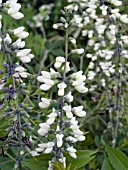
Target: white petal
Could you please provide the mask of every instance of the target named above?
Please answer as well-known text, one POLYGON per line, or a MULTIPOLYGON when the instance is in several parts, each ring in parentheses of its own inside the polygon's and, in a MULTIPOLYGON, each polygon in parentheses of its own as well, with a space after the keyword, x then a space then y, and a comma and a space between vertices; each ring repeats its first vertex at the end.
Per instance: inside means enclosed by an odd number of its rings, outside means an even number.
POLYGON ((73 129, 73 132, 77 135, 83 135, 83 132, 79 129, 73 129))
POLYGON ((42 102, 39 102, 39 107, 42 108, 46 108, 50 105, 48 105, 42 102))
POLYGON ((62 63, 58 62, 55 62, 54 66, 56 69, 61 67, 62 63))
POLYGON ((45 91, 49 90, 52 86, 50 85, 44 84, 43 83, 40 87, 41 90, 45 91))
POLYGON ((24 17, 24 15, 20 12, 16 12, 18 13, 10 14, 10 16, 15 19, 20 19, 24 17))
POLYGON ((38 81, 43 83, 44 81, 43 80, 43 76, 38 76, 37 79, 38 81))
POLYGON ((64 89, 60 89, 59 91, 58 89, 58 96, 64 96, 64 89))
POLYGON ((23 78, 27 78, 27 73, 26 72, 22 72, 18 74, 23 78))
POLYGON ((54 123, 55 119, 56 118, 50 118, 48 119, 47 119, 46 123, 50 125, 54 123))
POLYGON ((69 152, 70 156, 74 158, 74 159, 78 157, 77 156, 74 152, 69 152))
POLYGON ((44 78, 43 81, 45 84, 53 86, 54 85, 54 81, 50 79, 44 78))
POLYGON ((84 141, 85 140, 85 136, 80 135, 79 137, 79 135, 75 135, 75 137, 76 137, 78 141, 84 141))
POLYGON ((47 147, 47 143, 41 143, 43 144, 38 144, 39 147, 43 149, 45 149, 47 147))
POLYGON ((29 57, 25 56, 21 57, 20 56, 20 60, 24 63, 29 63, 31 60, 29 57))
POLYGON ((38 152, 41 152, 45 149, 40 148, 36 148, 37 153, 38 152))
POLYGON ((31 59, 34 58, 34 55, 32 54, 28 54, 30 55, 26 55, 31 59))
POLYGON ((19 27, 15 29, 14 30, 14 35, 16 35, 22 32, 24 31, 22 30, 26 29, 22 26, 23 27, 19 27))
POLYGON ((48 153, 52 152, 53 148, 52 146, 51 148, 49 148, 45 149, 44 153, 48 153))
POLYGON ((17 52, 17 56, 22 57, 23 57, 30 53, 31 49, 22 49, 24 50, 20 50, 17 52))
POLYGON ((13 14, 18 12, 21 7, 22 6, 18 3, 17 2, 14 6, 8 9, 8 14, 13 14))
POLYGON ((41 75, 42 74, 44 78, 51 79, 51 73, 46 71, 41 71, 41 75))
POLYGON ((70 119, 74 117, 73 116, 72 112, 66 112, 66 117, 70 119))
POLYGON ((25 39, 23 38, 25 38, 29 36, 29 33, 24 31, 16 35, 17 37, 25 39))
POLYGON ((41 136, 45 136, 48 132, 48 130, 40 128, 38 131, 38 134, 41 136))
POLYGON ((44 129, 49 129, 50 128, 49 124, 45 123, 40 123, 39 126, 44 129))
POLYGON ((74 113, 79 117, 83 117, 87 114, 86 113, 85 111, 80 111, 82 112, 74 113))
POLYGON ((67 112, 71 112, 71 105, 66 105, 68 106, 64 106, 63 109, 63 110, 67 112))
POLYGON ((61 57, 58 57, 56 58, 56 62, 63 63, 65 62, 65 58, 60 56, 61 57))
POLYGON ((16 71, 21 72, 25 71, 24 67, 18 66, 20 67, 16 67, 15 70, 16 71))

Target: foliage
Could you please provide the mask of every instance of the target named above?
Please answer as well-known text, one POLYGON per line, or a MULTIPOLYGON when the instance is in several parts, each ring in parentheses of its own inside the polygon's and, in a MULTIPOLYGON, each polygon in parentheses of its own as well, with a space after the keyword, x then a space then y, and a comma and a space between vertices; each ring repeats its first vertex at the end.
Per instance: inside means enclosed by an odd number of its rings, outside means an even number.
MULTIPOLYGON (((103 1, 101 0, 96 13, 100 18, 104 18, 107 22, 106 33, 109 29, 109 26, 115 24, 118 28, 116 43, 111 45, 111 40, 108 38, 107 33, 100 37, 96 29, 96 19, 91 18, 89 23, 79 27, 74 26, 69 28, 69 35, 76 39, 77 43, 75 44, 69 42, 69 50, 83 48, 85 52, 81 55, 77 54, 70 54, 69 59, 71 63, 71 73, 83 70, 84 75, 86 75, 86 85, 89 90, 86 94, 84 94, 72 91, 74 99, 73 103, 74 107, 82 105, 87 114, 84 118, 78 118, 81 129, 86 137, 87 139, 74 145, 77 150, 77 158, 73 159, 65 150, 64 155, 66 158, 66 169, 61 162, 52 161, 52 164, 55 170, 94 170, 98 169, 107 170, 128 170, 128 140, 128 88, 127 84, 128 78, 127 56, 125 57, 121 56, 121 63, 119 60, 119 50, 127 52, 127 44, 122 44, 121 36, 127 35, 128 31, 127 32, 128 25, 119 21, 113 23, 109 15, 103 16, 99 7, 104 2, 109 8, 109 10, 116 8, 110 1, 103 1), (97 60, 89 58, 87 54, 92 54, 94 58, 96 54, 95 46, 89 46, 90 39, 94 40, 94 44, 103 44, 102 38, 105 37, 105 42, 108 50, 114 51, 112 58, 108 60, 98 54, 97 60), (111 61, 114 66, 115 72, 109 76, 107 76, 99 64, 101 62, 106 63, 104 62, 111 61), (89 39, 89 33, 83 37, 83 30, 93 31, 93 36, 89 39), (88 72, 91 71, 95 72, 95 77, 90 81, 88 72), (94 62, 94 68, 90 70, 89 66, 90 62, 94 62), (105 82, 105 86, 103 86, 104 80, 105 82), (123 71, 121 72, 121 67, 123 71)), ((43 91, 39 88, 40 84, 37 80, 37 78, 41 73, 41 71, 47 71, 54 66, 54 63, 57 56, 65 56, 65 32, 62 28, 58 29, 53 29, 53 25, 59 22, 62 15, 62 11, 60 12, 67 4, 74 4, 74 8, 78 6, 78 9, 73 11, 70 17, 73 17, 77 14, 80 18, 85 17, 83 11, 87 9, 86 1, 70 1, 60 0, 52 1, 27 0, 23 1, 19 1, 22 6, 21 11, 25 17, 18 22, 6 14, 6 9, 2 15, 3 25, 2 30, 4 34, 1 36, 5 36, 7 30, 24 26, 26 31, 29 32, 29 37, 26 38, 26 49, 30 48, 35 56, 30 63, 23 63, 18 60, 22 67, 27 68, 28 78, 24 79, 25 85, 23 88, 19 89, 19 83, 15 81, 17 92, 17 100, 15 100, 15 95, 11 94, 12 77, 7 75, 8 71, 6 55, 1 50, 0 53, 0 132, 0 170, 11 170, 16 166, 16 161, 18 150, 17 144, 18 146, 17 138, 10 138, 8 128, 13 125, 13 115, 16 109, 15 101, 17 101, 21 111, 30 116, 21 118, 22 125, 27 122, 31 124, 31 126, 24 126, 23 130, 26 135, 22 139, 23 146, 21 149, 22 165, 22 169, 39 170, 48 169, 48 163, 53 158, 55 153, 51 154, 44 154, 42 153, 38 156, 32 156, 31 151, 35 151, 41 141, 45 143, 47 142, 46 138, 38 135, 39 123, 45 122, 53 107, 57 109, 60 107, 59 102, 51 104, 49 108, 41 109, 38 104, 41 97, 47 98, 49 97, 55 99, 58 97, 57 93, 57 89, 54 85, 49 91, 43 91), (36 21, 32 18, 38 14, 41 13, 42 17, 40 23, 42 24, 39 28, 36 21), (41 11, 40 7, 46 5, 50 6, 51 2, 55 6, 51 6, 50 10, 45 9, 41 11), (13 107, 13 112, 11 112, 11 116, 8 116, 8 106, 13 107), (3 79, 7 81, 3 84, 3 79), (20 105, 24 103, 23 107, 20 105)), ((128 4, 127 0, 122 0, 123 3, 120 7, 120 11, 122 15, 128 12, 127 5, 128 4)), ((12 63, 17 63, 17 58, 12 54, 10 55, 12 63)), ((101 46, 99 50, 104 50, 106 47, 101 46)), ((17 38, 13 35, 12 35, 13 42, 17 38)), ((53 133, 51 132, 50 136, 53 140, 53 133)), ((68 129, 65 133, 69 133, 68 129)), ((65 128, 70 125, 65 125, 65 128)), ((81 21, 85 24, 84 20, 81 21)))

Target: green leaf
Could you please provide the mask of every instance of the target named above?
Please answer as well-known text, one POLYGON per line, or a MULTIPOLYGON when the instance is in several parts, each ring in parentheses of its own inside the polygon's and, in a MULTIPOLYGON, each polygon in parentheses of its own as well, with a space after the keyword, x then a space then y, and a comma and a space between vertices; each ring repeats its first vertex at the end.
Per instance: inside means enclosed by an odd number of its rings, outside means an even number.
POLYGON ((53 156, 50 154, 41 154, 41 155, 28 159, 25 160, 25 162, 24 166, 27 167, 32 170, 36 170, 41 169, 42 170, 46 170, 47 167, 48 169, 48 161, 52 159, 53 156))
POLYGON ((106 157, 103 162, 102 169, 100 170, 115 170, 112 166, 110 162, 106 157))
POLYGON ((70 156, 67 154, 66 153, 66 158, 67 162, 66 163, 68 167, 70 164, 70 169, 72 170, 73 169, 74 170, 75 168, 78 169, 83 167, 93 159, 96 157, 94 156, 93 156, 96 152, 97 151, 82 150, 81 151, 77 151, 77 157, 78 158, 74 159, 70 156))
POLYGON ((14 161, 9 159, 10 158, 4 158, 0 157, 0 170, 12 170, 13 169, 14 161))
POLYGON ((56 56, 64 56, 64 51, 60 49, 55 49, 51 51, 52 54, 56 56))
POLYGON ((111 148, 107 146, 106 148, 109 159, 110 162, 115 169, 116 170, 128 170, 128 157, 126 157, 126 155, 119 150, 115 148, 111 148))
POLYGON ((45 48, 49 50, 53 49, 52 48, 52 42, 47 40, 45 43, 45 48))

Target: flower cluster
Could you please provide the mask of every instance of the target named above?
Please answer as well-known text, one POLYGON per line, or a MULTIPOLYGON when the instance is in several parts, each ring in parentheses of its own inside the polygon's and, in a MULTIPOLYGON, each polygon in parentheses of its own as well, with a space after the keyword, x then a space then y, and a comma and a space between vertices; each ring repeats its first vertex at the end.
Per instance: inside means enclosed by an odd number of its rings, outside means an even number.
MULTIPOLYGON (((77 11, 79 7, 82 9, 81 15, 78 14, 73 16, 72 22, 77 22, 77 26, 82 30, 82 35, 84 40, 88 40, 87 43, 87 52, 85 56, 89 63, 87 70, 87 78, 89 91, 90 93, 95 90, 100 88, 107 90, 107 94, 113 106, 113 110, 116 116, 112 119, 116 119, 119 123, 118 115, 120 111, 123 104, 123 87, 126 87, 125 82, 127 81, 126 77, 127 73, 126 65, 128 56, 127 50, 127 46, 128 42, 127 40, 128 36, 125 36, 126 32, 122 29, 125 24, 128 24, 128 15, 123 13, 120 7, 123 3, 123 1, 117 0, 107 0, 103 1, 93 0, 86 0, 86 3, 83 3, 83 0, 79 0, 79 6, 77 0, 68 0, 69 4, 68 6, 71 11, 77 11), (114 92, 116 94, 116 98, 113 97, 114 92)), ((110 123, 111 127, 116 126, 115 130, 113 139, 113 143, 115 146, 117 135, 118 123, 116 125, 111 124, 111 121, 108 123, 108 128, 110 123)), ((96 101, 96 97, 92 97, 95 101, 96 101)), ((111 108, 110 111, 111 113, 111 108)))
MULTIPOLYGON (((26 95, 25 90, 25 86, 24 79, 25 79, 30 75, 24 67, 23 64, 25 63, 29 63, 34 56, 34 55, 30 53, 32 49, 24 49, 25 45, 25 41, 21 40, 28 37, 29 33, 25 31, 23 26, 13 29, 4 30, 4 19, 2 23, 2 13, 0 16, 0 48, 4 55, 7 61, 3 63, 2 80, 2 84, 1 89, 2 95, 1 99, 5 102, 6 106, 7 107, 3 108, 5 114, 3 116, 6 121, 8 118, 8 128, 6 129, 7 133, 7 142, 5 142, 6 148, 7 149, 15 146, 16 148, 16 162, 14 166, 14 169, 20 169, 22 165, 22 157, 21 155, 23 150, 24 150, 23 154, 25 154, 25 147, 30 147, 29 137, 28 139, 26 132, 27 131, 31 129, 31 123, 28 122, 29 114, 28 116, 28 111, 31 110, 26 104, 19 99, 19 93, 21 97, 21 94, 26 95), (14 63, 12 62, 17 60, 18 58, 18 62, 14 63)), ((16 1, 18 0, 9 0, 4 3, 3 4, 0 0, 1 11, 5 11, 8 15, 17 20, 22 18, 25 16, 20 12, 19 11, 21 7, 21 5, 16 1)))
MULTIPOLYGON (((72 107, 73 101, 73 97, 71 92, 70 89, 72 89, 72 91, 76 90, 80 93, 85 93, 89 90, 88 89, 85 85, 86 76, 84 74, 83 76, 83 71, 79 71, 75 73, 71 73, 71 69, 70 67, 71 63, 67 60, 69 55, 73 55, 75 54, 80 55, 84 53, 84 49, 75 49, 68 53, 69 49, 68 48, 68 44, 72 39, 74 44, 74 38, 70 37, 69 39, 68 35, 68 31, 70 23, 67 18, 67 15, 69 11, 67 7, 63 12, 64 15, 63 20, 61 16, 61 20, 63 22, 52 26, 56 29, 57 28, 59 24, 65 29, 66 33, 65 51, 66 51, 65 57, 60 56, 56 57, 56 59, 54 65, 55 69, 51 68, 50 72, 46 71, 41 71, 42 75, 37 77, 37 80, 43 84, 40 85, 40 89, 44 91, 46 91, 50 89, 52 90, 53 86, 56 86, 58 90, 57 95, 57 99, 52 100, 47 98, 41 98, 42 102, 39 102, 39 107, 42 108, 46 108, 51 110, 50 107, 52 107, 52 111, 47 115, 47 119, 46 122, 42 123, 39 124, 40 128, 38 131, 38 134, 43 137, 47 138, 49 142, 38 144, 39 148, 36 149, 37 152, 49 153, 53 152, 55 155, 52 161, 57 161, 62 162, 65 168, 65 158, 63 155, 63 149, 65 148, 70 155, 74 158, 78 157, 77 156, 76 153, 76 149, 73 148, 72 144, 78 142, 76 141, 81 141, 85 140, 85 138, 84 134, 80 129, 78 122, 76 119, 76 115, 78 117, 84 117, 87 113, 83 110, 85 106, 82 106, 72 107), (59 103, 60 103, 59 106, 55 106, 59 103), (52 132, 54 132, 54 138, 52 133, 52 132), (66 132, 68 129, 69 133, 66 132), (50 139, 53 141, 49 141, 50 139)), ((49 164, 49 169, 52 169, 51 162, 49 164)))
POLYGON ((44 29, 43 23, 44 21, 48 21, 50 19, 50 15, 53 7, 54 7, 54 4, 52 3, 50 4, 45 4, 39 7, 39 13, 37 13, 37 14, 33 16, 32 21, 27 21, 27 25, 28 23, 29 27, 34 28, 40 28, 43 33, 44 29))

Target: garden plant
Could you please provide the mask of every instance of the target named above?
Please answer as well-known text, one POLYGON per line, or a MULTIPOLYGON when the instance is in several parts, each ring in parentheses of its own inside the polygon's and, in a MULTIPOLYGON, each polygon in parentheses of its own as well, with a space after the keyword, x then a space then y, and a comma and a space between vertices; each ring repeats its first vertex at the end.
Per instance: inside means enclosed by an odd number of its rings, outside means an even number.
POLYGON ((128 4, 127 0, 32 0, 0 0, 0 170, 128 170, 128 70, 128 4))

